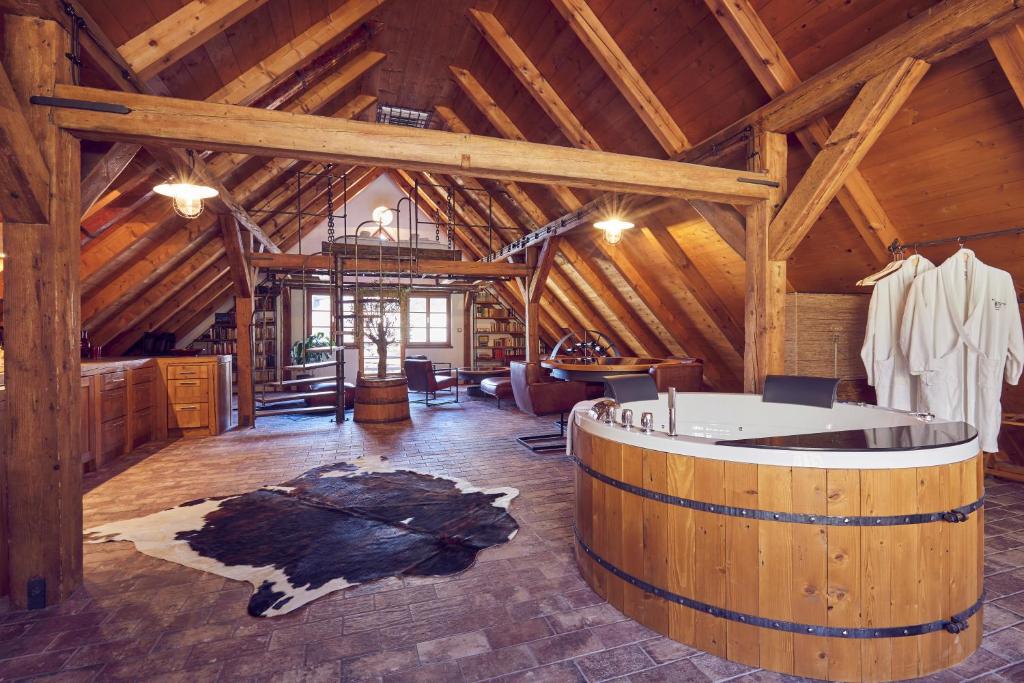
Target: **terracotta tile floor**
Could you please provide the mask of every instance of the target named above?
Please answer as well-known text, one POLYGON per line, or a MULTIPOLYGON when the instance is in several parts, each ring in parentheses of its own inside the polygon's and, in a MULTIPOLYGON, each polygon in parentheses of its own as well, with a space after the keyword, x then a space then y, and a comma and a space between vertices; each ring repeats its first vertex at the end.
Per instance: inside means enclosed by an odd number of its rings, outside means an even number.
MULTIPOLYGON (((514 485, 522 491, 511 510, 523 528, 511 544, 484 551, 476 565, 461 575, 427 580, 389 580, 331 595, 285 617, 253 620, 244 613, 250 587, 142 555, 127 543, 85 546, 85 585, 67 604, 34 613, 0 613, 0 678, 75 681, 151 680, 156 681, 599 681, 619 678, 630 681, 782 680, 781 676, 736 665, 662 638, 624 617, 589 590, 577 575, 571 555, 571 467, 561 455, 533 455, 517 446, 511 435, 548 431, 550 423, 478 400, 429 410, 414 404, 412 425, 385 427, 335 426, 322 417, 262 419, 259 429, 144 449, 105 472, 86 477, 85 518, 87 525, 154 512, 196 497, 244 492, 260 485, 282 482, 314 466, 343 460, 387 458, 392 464, 466 478, 479 485, 514 485)), ((992 481, 988 487, 987 588, 983 650, 936 680, 1024 681, 1024 486, 992 481)))

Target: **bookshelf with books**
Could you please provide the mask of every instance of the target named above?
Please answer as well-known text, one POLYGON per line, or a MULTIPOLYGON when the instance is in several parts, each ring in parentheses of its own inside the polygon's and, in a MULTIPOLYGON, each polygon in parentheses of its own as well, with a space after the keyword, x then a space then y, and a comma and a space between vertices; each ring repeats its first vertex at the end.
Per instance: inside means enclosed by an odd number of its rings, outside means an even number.
POLYGON ((254 300, 253 335, 253 347, 254 357, 253 361, 254 383, 258 391, 263 384, 276 383, 280 378, 280 367, 278 350, 280 347, 278 317, 278 304, 280 287, 273 282, 257 288, 254 300))
POLYGON ((473 336, 472 347, 473 368, 480 369, 507 367, 510 362, 525 360, 526 346, 525 324, 514 312, 500 303, 490 291, 485 290, 476 295, 472 309, 473 317, 472 326, 473 336))

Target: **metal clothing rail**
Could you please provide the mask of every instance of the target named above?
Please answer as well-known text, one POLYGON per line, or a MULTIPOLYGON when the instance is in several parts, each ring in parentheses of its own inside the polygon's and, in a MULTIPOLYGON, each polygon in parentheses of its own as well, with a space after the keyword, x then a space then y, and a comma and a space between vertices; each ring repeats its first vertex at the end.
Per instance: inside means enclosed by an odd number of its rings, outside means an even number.
POLYGON ((1024 226, 993 231, 921 241, 903 244, 898 239, 893 241, 888 248, 891 253, 897 254, 908 249, 916 249, 954 243, 962 245, 969 241, 994 238, 1003 236, 1024 234, 1024 226))

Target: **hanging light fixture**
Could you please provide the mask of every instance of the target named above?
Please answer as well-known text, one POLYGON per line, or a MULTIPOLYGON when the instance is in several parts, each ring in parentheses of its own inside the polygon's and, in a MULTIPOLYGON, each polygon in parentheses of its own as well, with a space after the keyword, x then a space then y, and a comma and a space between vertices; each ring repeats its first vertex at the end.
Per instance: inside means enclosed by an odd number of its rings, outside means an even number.
POLYGON ((612 245, 616 244, 621 240, 623 231, 634 227, 634 224, 617 217, 613 217, 607 219, 595 222, 594 227, 604 232, 604 238, 607 243, 612 245))
MULTIPOLYGON (((186 219, 193 219, 201 215, 204 209, 203 200, 218 196, 218 191, 212 187, 189 182, 183 177, 176 183, 173 179, 154 187, 154 192, 171 198, 175 213, 186 219)), ((194 153, 189 149, 188 154, 191 168, 187 178, 194 178, 194 153)))
POLYGON ((392 224, 394 217, 394 212, 389 208, 385 206, 379 206, 372 210, 372 219, 381 227, 387 227, 392 224))

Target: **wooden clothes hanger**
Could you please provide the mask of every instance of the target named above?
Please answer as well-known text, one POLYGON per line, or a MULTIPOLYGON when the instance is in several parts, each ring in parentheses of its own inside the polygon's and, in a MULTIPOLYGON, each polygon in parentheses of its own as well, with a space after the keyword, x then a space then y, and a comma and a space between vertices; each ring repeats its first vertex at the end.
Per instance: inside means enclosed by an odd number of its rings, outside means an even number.
POLYGON ((856 285, 867 287, 873 286, 886 277, 900 269, 904 265, 903 252, 901 249, 894 253, 894 259, 889 263, 880 271, 864 278, 857 282, 856 285))

